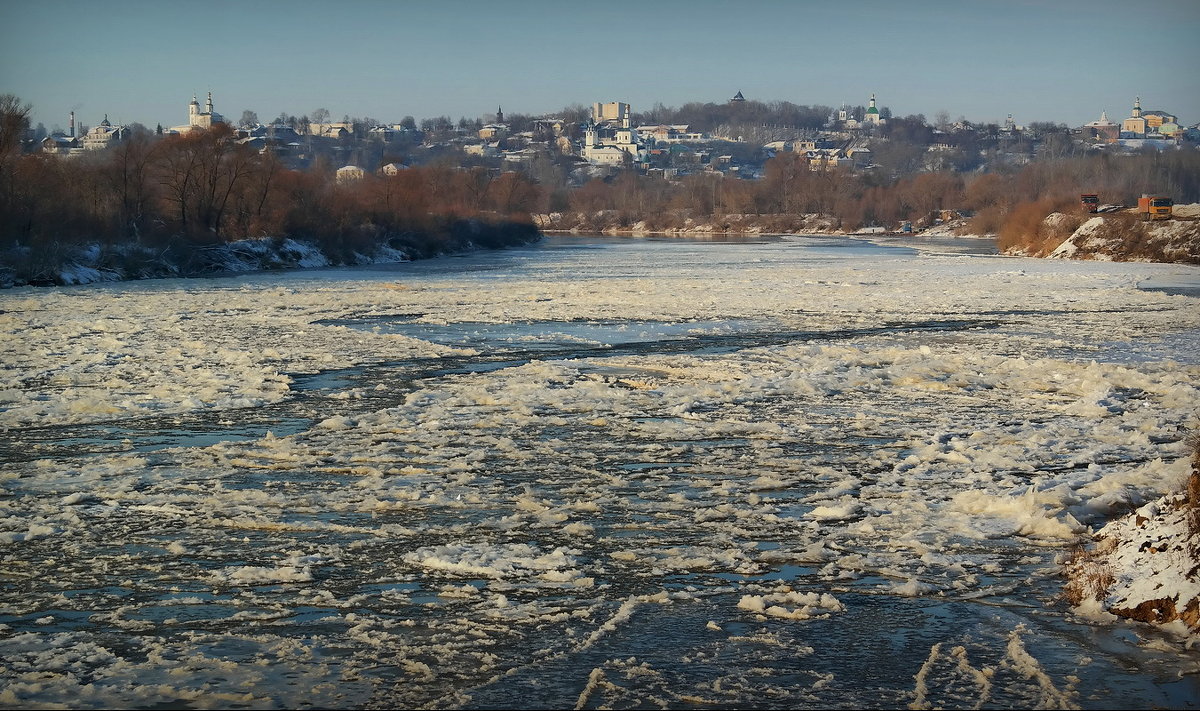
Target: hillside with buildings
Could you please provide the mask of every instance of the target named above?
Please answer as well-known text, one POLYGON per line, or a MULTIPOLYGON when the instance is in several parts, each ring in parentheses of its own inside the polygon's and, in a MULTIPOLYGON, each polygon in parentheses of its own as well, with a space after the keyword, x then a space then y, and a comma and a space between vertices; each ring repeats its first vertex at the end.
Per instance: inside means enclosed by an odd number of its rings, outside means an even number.
MULTIPOLYGON (((4 160, 0 164, 0 230, 5 238, 1 260, 8 271, 38 282, 69 254, 123 254, 211 247, 241 240, 290 239, 314 243, 331 263, 349 263, 394 249, 415 256, 473 244, 455 224, 528 239, 527 230, 632 234, 881 233, 920 234, 931 229, 997 236, 1001 250, 1016 254, 1085 258, 1195 260, 1194 224, 1142 227, 1108 215, 1099 221, 1075 220, 1080 193, 1099 193, 1107 203, 1131 205, 1142 192, 1166 196, 1179 203, 1200 202, 1200 125, 1185 126, 1172 112, 1142 109, 1140 96, 1120 124, 1102 117, 1077 128, 1047 122, 976 124, 947 116, 896 116, 872 94, 865 105, 832 107, 748 100, 740 91, 727 101, 637 112, 627 101, 600 102, 538 117, 498 110, 474 119, 441 117, 388 122, 347 116, 336 122, 324 108, 300 117, 283 114, 265 124, 249 109, 235 122, 216 110, 213 93, 186 103, 186 122, 171 127, 113 124, 107 116, 90 129, 70 113, 67 132, 28 126, 29 107, 5 96, 4 160)), ((158 274, 159 267, 116 268, 92 265, 111 274, 158 274)))
MULTIPOLYGON (((495 112, 472 118, 435 117, 417 121, 411 117, 391 122, 347 116, 335 122, 324 108, 300 117, 284 114, 265 124, 249 109, 235 122, 215 110, 212 91, 202 106, 194 95, 186 107, 186 123, 152 131, 165 137, 225 125, 235 130, 238 143, 260 152, 269 151, 290 169, 305 170, 318 165, 330 171, 353 166, 369 173, 385 167, 442 162, 528 172, 552 190, 576 187, 596 177, 609 179, 626 170, 670 181, 698 173, 742 180, 762 178, 769 159, 784 153, 797 153, 813 170, 836 169, 869 174, 884 183, 919 172, 988 172, 1018 167, 1033 161, 1091 154, 1128 155, 1144 151, 1194 150, 1200 139, 1200 124, 1186 126, 1168 110, 1143 110, 1138 96, 1128 117, 1114 123, 1103 110, 1099 119, 1075 128, 1047 122, 1017 123, 1011 115, 998 123, 978 124, 940 114, 930 121, 922 114, 897 117, 872 94, 865 105, 839 107, 747 100, 740 91, 725 103, 692 103, 676 109, 658 106, 640 113, 626 101, 597 102, 590 107, 569 107, 556 114, 540 116, 495 112)), ((106 116, 94 129, 78 124, 72 111, 66 132, 30 127, 24 134, 24 151, 70 158, 115 145, 146 129, 139 124, 112 125, 106 116)))

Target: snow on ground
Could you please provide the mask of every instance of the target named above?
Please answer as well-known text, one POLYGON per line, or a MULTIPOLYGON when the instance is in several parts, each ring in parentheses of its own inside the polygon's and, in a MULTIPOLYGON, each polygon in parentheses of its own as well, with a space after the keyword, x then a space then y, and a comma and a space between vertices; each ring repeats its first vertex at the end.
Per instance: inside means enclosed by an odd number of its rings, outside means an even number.
MULTIPOLYGON (((1097 215, 1086 220, 1065 240, 1049 254, 1049 258, 1082 258, 1098 260, 1173 261, 1195 264, 1200 258, 1200 224, 1195 220, 1200 214, 1200 205, 1175 205, 1175 219, 1149 222, 1134 221, 1134 216, 1127 213, 1118 217, 1097 215)), ((1054 213, 1046 218, 1045 225, 1053 229, 1075 218, 1061 213, 1054 213)))
MULTIPOLYGON (((754 705, 835 706, 1089 704, 1116 677, 1143 698, 1171 706, 1177 697, 1119 654, 1083 649, 1035 611, 1052 595, 1056 555, 1116 515, 1173 491, 1185 474, 1183 434, 1200 423, 1200 366, 1186 344, 1200 327, 1194 299, 1135 288, 1140 280, 1194 277, 1188 267, 911 254, 847 241, 767 244, 630 243, 622 247, 514 252, 395 272, 353 272, 19 290, 0 294, 0 427, 4 427, 0 536, 5 582, 0 619, 0 703, 98 707, 140 705, 358 706, 754 705), (672 324, 696 322, 695 346, 651 338, 626 347, 579 324, 672 324), (149 446, 175 426, 215 434, 194 446, 149 446), (428 340, 457 327, 480 334, 469 349, 428 340), (539 328, 562 348, 529 350, 539 328)), ((1175 644, 1136 654, 1198 664, 1175 644)))
POLYGON ((1180 497, 1170 496, 1153 501, 1138 509, 1133 515, 1110 523, 1098 533, 1102 540, 1110 540, 1113 546, 1103 557, 1113 581, 1103 601, 1105 609, 1148 622, 1174 623, 1183 634, 1200 632, 1200 616, 1196 610, 1200 599, 1200 577, 1197 572, 1197 542, 1188 525, 1189 508, 1185 507, 1180 497))
POLYGON ((1167 626, 1184 635, 1200 635, 1200 439, 1195 439, 1189 480, 1182 493, 1173 493, 1145 504, 1132 513, 1108 523, 1095 534, 1098 544, 1074 557, 1068 564, 1068 598, 1077 604, 1081 613, 1103 617, 1111 615, 1167 626))
POLYGON ((1177 218, 1190 219, 1200 219, 1200 203, 1186 203, 1174 205, 1172 211, 1173 216, 1177 218))
POLYGON ((954 219, 947 221, 940 221, 933 225, 920 231, 918 236, 925 237, 957 237, 959 232, 968 225, 968 220, 964 219, 954 219))

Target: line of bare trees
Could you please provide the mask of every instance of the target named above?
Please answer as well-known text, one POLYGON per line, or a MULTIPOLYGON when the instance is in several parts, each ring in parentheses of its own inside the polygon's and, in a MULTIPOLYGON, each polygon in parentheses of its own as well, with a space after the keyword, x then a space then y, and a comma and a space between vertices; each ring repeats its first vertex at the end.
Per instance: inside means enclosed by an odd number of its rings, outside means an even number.
POLYGON ((1132 205, 1140 194, 1149 192, 1171 196, 1178 202, 1200 202, 1200 152, 1189 150, 1122 156, 1101 155, 1038 161, 999 172, 966 174, 955 172, 916 173, 890 181, 870 172, 858 173, 840 169, 813 170, 799 154, 783 153, 768 161, 763 179, 756 181, 732 180, 716 174, 696 174, 671 182, 627 172, 609 180, 592 180, 568 194, 568 210, 583 214, 601 213, 621 226, 643 221, 649 229, 679 227, 685 218, 716 219, 728 215, 754 215, 758 216, 820 214, 835 217, 843 229, 871 226, 896 227, 900 222, 927 223, 945 209, 974 215, 967 229, 976 234, 1005 234, 1005 225, 1014 215, 1028 213, 1034 203, 1047 210, 1077 210, 1080 193, 1097 193, 1104 203, 1132 205))
POLYGON ((13 126, 0 126, 0 263, 16 254, 61 250, 64 246, 88 244, 199 248, 250 237, 298 237, 313 240, 335 260, 355 252, 369 254, 373 247, 388 241, 418 255, 456 247, 470 231, 475 242, 502 239, 504 235, 536 236, 529 214, 545 209, 546 193, 531 179, 521 174, 433 165, 410 168, 395 175, 368 174, 360 180, 339 184, 330 165, 319 160, 307 171, 288 170, 271 151, 259 151, 238 143, 234 131, 227 126, 162 137, 145 130, 110 148, 67 157, 20 152, 20 138, 29 111, 9 96, 0 116, 13 126), (461 223, 474 223, 467 231, 461 223))

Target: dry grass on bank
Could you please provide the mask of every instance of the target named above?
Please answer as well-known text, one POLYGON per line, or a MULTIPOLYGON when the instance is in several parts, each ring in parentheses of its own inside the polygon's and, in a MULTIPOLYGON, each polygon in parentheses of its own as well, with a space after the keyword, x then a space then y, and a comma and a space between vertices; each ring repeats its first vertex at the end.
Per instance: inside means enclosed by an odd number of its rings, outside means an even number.
POLYGON ((1043 256, 1050 253, 1069 237, 1083 222, 1082 217, 1073 213, 1073 204, 1063 199, 1043 199, 1017 205, 1003 219, 998 231, 997 246, 1002 252, 1017 251, 1034 256, 1043 256))
POLYGON ((1068 578, 1062 592, 1063 599, 1072 606, 1078 606, 1085 601, 1102 601, 1116 581, 1113 568, 1107 561, 1107 555, 1116 548, 1116 542, 1110 539, 1106 539, 1090 550, 1081 544, 1073 549, 1065 565, 1068 578))

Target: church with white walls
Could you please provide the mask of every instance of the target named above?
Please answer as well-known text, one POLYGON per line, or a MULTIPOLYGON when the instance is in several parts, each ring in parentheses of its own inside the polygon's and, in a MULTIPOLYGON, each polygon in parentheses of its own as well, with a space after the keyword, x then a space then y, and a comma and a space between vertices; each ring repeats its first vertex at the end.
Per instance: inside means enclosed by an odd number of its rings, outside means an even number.
POLYGON ((592 164, 618 166, 624 164, 627 160, 636 163, 646 159, 646 149, 639 137, 637 130, 632 126, 631 111, 629 105, 622 102, 614 102, 610 104, 596 104, 593 111, 593 120, 584 127, 584 140, 581 149, 581 156, 592 164), (605 111, 608 107, 620 112, 620 119, 607 118, 605 111))
POLYGON ((195 95, 188 106, 188 124, 172 127, 168 132, 175 133, 185 133, 195 130, 209 130, 213 125, 227 123, 222 115, 216 112, 213 107, 212 92, 210 91, 207 96, 207 100, 203 112, 195 95))

